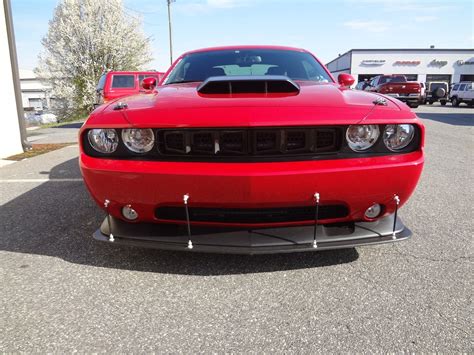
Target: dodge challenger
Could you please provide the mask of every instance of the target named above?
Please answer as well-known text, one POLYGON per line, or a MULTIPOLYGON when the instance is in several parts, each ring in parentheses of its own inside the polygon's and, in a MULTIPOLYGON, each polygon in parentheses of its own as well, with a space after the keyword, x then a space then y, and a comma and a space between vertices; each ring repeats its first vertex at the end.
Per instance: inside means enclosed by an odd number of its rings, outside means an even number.
POLYGON ((111 101, 96 108, 80 130, 80 166, 85 183, 93 199, 105 212, 104 221, 94 235, 95 239, 110 243, 167 249, 210 252, 256 254, 332 249, 401 241, 411 237, 411 232, 397 215, 400 207, 407 201, 417 185, 423 166, 424 127, 414 113, 403 103, 388 96, 350 89, 355 80, 348 74, 340 74, 336 80, 313 54, 303 49, 275 46, 234 46, 203 49, 186 53, 177 59, 159 82, 154 78, 147 78, 141 83, 145 93, 111 101))

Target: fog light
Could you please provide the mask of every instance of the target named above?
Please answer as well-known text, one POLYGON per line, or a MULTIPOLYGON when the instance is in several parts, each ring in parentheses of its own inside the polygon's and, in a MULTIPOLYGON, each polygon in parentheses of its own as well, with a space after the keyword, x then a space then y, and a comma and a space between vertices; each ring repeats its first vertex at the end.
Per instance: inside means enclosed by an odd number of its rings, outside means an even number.
POLYGON ((127 205, 122 208, 122 213, 125 218, 129 220, 136 220, 138 217, 138 213, 130 206, 132 205, 127 205))
POLYGON ((374 204, 368 208, 365 213, 365 217, 371 219, 375 218, 379 216, 382 210, 382 209, 381 205, 377 204, 374 204))

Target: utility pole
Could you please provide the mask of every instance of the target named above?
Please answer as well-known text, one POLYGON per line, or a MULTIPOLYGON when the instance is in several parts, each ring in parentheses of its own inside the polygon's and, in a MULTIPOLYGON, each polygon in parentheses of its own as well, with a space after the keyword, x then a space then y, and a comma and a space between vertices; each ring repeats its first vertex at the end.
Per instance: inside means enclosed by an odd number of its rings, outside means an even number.
POLYGON ((169 48, 170 56, 170 65, 172 65, 173 61, 172 41, 172 31, 171 12, 171 3, 175 2, 177 0, 167 0, 168 12, 169 31, 169 44, 170 50, 169 48))

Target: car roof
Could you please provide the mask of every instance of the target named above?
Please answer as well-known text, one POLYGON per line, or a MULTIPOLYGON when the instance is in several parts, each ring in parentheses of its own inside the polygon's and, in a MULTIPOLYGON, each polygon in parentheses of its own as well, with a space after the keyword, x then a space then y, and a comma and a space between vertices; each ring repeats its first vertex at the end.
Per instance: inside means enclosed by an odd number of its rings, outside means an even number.
POLYGON ((300 48, 286 46, 266 45, 235 45, 231 46, 223 46, 203 48, 190 51, 184 53, 183 56, 194 53, 209 52, 216 51, 231 50, 254 49, 267 49, 282 50, 293 51, 304 52, 308 52, 307 50, 300 48))

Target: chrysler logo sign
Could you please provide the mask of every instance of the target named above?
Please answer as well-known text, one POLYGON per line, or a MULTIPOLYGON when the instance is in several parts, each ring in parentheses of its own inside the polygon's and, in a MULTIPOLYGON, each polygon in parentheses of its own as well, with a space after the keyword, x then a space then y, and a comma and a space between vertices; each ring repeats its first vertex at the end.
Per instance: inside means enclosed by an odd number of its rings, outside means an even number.
POLYGON ((458 63, 456 64, 460 66, 465 65, 474 65, 474 60, 467 61, 461 60, 459 60, 455 63, 458 63))
POLYGON ((387 61, 383 60, 362 60, 361 63, 363 65, 382 65, 387 61))

